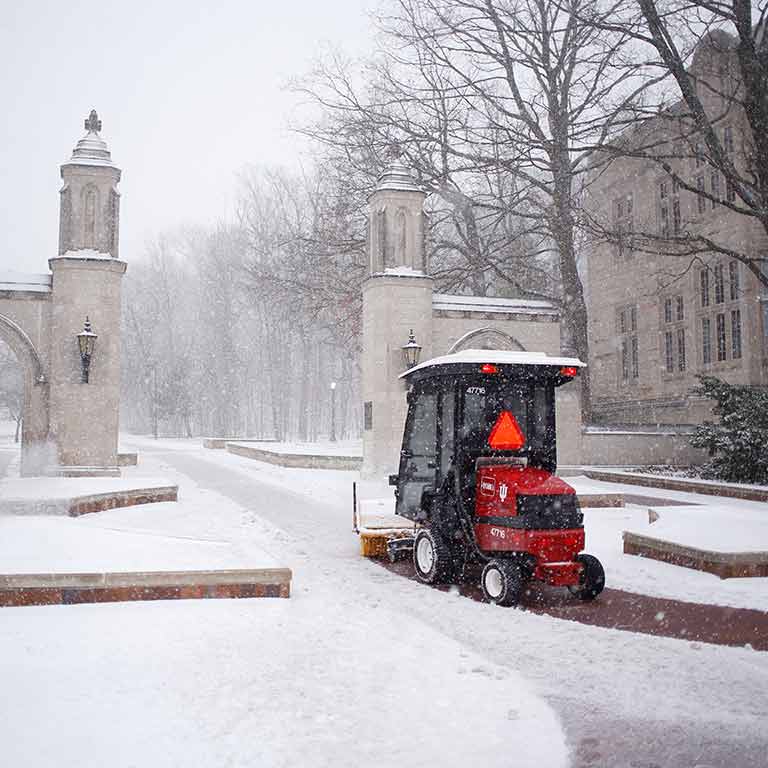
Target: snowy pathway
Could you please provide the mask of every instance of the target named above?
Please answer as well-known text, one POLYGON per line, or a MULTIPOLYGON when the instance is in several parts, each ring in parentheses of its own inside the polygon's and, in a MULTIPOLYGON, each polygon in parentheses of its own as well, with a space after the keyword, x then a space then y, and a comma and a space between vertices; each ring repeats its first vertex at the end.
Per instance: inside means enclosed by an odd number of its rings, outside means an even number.
MULTIPOLYGON (((362 766, 372 768, 563 765, 565 738, 573 767, 643 768, 762 765, 768 748, 768 653, 619 632, 480 603, 419 585, 359 557, 349 507, 327 488, 346 483, 352 474, 344 472, 314 488, 312 471, 286 470, 182 443, 141 441, 141 470, 178 481, 181 493, 210 499, 208 517, 158 521, 170 532, 237 541, 240 552, 263 551, 295 571, 291 601, 226 601, 6 609, 0 613, 0 675, 15 704, 0 724, 0 744, 17 746, 9 766, 59 765, 98 766, 117 738, 121 746, 108 761, 113 768, 134 764, 160 766, 362 766), (73 737, 70 716, 88 721, 88 742, 73 737), (25 748, 52 759, 25 760, 25 748), (219 512, 224 507, 243 510, 239 515, 219 512)), ((90 525, 151 526, 146 510, 137 508, 91 516, 90 525)))
MULTIPOLYGON (((259 478, 273 469, 238 457, 206 456, 198 451, 159 451, 157 457, 203 486, 228 496, 287 533, 282 551, 291 553, 296 595, 336 604, 346 611, 368 606, 370 615, 383 608, 394 613, 405 638, 418 638, 426 627, 460 643, 467 651, 482 656, 486 664, 524 675, 555 708, 564 724, 575 765, 636 766, 759 766, 768 748, 768 696, 768 654, 595 628, 541 616, 479 604, 404 580, 357 556, 357 540, 350 532, 350 508, 310 500, 298 483, 295 490, 275 484, 271 477, 259 478)), ((146 445, 142 446, 144 458, 151 458, 146 445)), ((494 710, 495 700, 489 697, 488 710, 494 710)), ((415 691, 403 691, 405 700, 415 691)))
MULTIPOLYGON (((315 548, 312 541, 313 517, 325 510, 290 492, 262 485, 198 459, 188 464, 186 453, 144 455, 141 470, 158 470, 158 458, 169 461, 168 471, 180 481, 181 503, 114 510, 73 520, 63 546, 73 547, 74 525, 87 540, 100 531, 132 531, 230 541, 245 561, 266 551, 278 562, 296 566, 291 600, 194 601, 2 609, 0 613, 0 673, 6 705, 0 723, 0 765, 27 768, 55 765, 70 768, 149 766, 273 768, 388 766, 399 768, 489 766, 519 766, 567 766, 565 738, 555 713, 518 675, 418 620, 408 620, 375 593, 346 588, 333 557, 330 535, 315 548), (304 527, 288 536, 254 514, 255 509, 276 520, 281 513, 299 519, 309 511, 304 527), (465 734, 484 732, 482 744, 465 734), (173 473, 178 460, 188 475, 173 473)), ((346 533, 349 577, 369 568, 355 556, 355 537, 346 533)))

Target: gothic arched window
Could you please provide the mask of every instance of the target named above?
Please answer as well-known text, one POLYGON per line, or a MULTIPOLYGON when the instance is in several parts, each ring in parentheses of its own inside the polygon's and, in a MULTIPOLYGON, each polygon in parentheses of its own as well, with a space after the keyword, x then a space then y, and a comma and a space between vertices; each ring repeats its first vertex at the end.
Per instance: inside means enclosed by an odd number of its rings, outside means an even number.
POLYGON ((374 273, 383 271, 386 265, 386 207, 383 207, 376 212, 376 225, 375 229, 376 239, 375 245, 372 253, 373 257, 372 272, 374 273))
POLYGON ((118 248, 119 204, 119 193, 113 188, 110 192, 109 197, 106 226, 107 236, 107 246, 110 253, 114 258, 118 258, 118 248))
POLYGON ((400 208, 397 212, 395 222, 395 266, 408 266, 413 267, 413 264, 406 263, 407 251, 407 214, 405 208, 400 208))
POLYGON ((91 185, 84 190, 83 211, 83 224, 84 228, 83 245, 86 248, 95 248, 96 244, 96 219, 98 199, 97 189, 91 185))

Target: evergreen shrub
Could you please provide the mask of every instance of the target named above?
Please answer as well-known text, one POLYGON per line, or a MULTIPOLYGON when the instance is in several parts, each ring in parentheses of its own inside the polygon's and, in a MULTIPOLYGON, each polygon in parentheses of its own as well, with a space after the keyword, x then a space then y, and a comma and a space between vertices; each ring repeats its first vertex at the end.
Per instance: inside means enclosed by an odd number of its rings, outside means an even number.
POLYGON ((768 391, 745 386, 734 386, 715 377, 700 376, 700 384, 693 392, 715 401, 714 414, 719 417, 719 423, 706 422, 698 427, 691 438, 692 446, 708 450, 710 459, 703 469, 703 475, 708 478, 732 482, 768 484, 768 391))

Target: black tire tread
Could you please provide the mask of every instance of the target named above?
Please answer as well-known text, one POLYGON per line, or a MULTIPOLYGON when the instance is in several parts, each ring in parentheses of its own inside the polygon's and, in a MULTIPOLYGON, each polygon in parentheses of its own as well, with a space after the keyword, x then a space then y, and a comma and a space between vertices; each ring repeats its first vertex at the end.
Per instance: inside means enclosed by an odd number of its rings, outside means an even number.
POLYGON ((491 560, 483 569, 481 577, 481 587, 484 596, 487 601, 496 605, 508 607, 517 605, 521 596, 525 582, 525 576, 521 565, 513 561, 501 560, 491 560), (486 592, 485 580, 486 572, 491 568, 496 568, 501 572, 505 587, 500 597, 494 598, 486 592))
POLYGON ((424 583, 431 584, 443 584, 451 582, 453 578, 453 563, 451 551, 443 536, 432 527, 426 527, 418 530, 414 541, 413 556, 414 568, 418 579, 424 583), (417 551, 420 538, 426 536, 432 541, 435 558, 430 574, 424 574, 420 571, 417 561, 417 551))
POLYGON ((574 592, 582 601, 590 601, 594 599, 603 591, 605 584, 605 573, 602 565, 598 559, 592 555, 582 553, 575 558, 584 564, 584 581, 574 592))

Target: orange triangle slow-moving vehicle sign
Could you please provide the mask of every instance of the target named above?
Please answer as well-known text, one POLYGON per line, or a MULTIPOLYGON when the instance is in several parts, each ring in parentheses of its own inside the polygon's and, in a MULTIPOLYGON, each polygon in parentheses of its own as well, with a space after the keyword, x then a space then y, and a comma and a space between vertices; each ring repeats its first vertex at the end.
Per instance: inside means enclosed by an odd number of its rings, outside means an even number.
POLYGON ((501 412, 494 425, 491 431, 488 439, 488 443, 491 448, 495 450, 517 450, 521 448, 525 445, 525 437, 520 428, 513 414, 506 410, 501 412))

